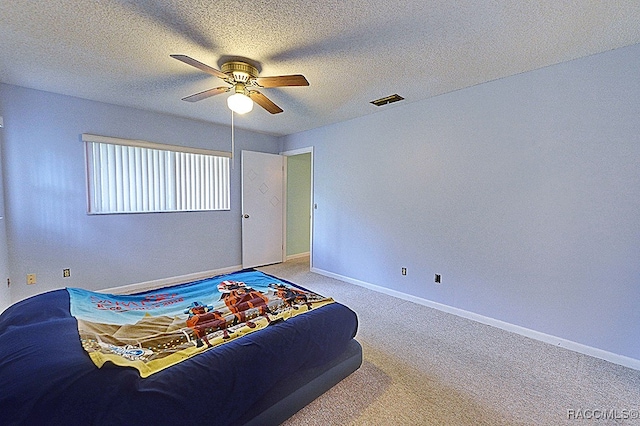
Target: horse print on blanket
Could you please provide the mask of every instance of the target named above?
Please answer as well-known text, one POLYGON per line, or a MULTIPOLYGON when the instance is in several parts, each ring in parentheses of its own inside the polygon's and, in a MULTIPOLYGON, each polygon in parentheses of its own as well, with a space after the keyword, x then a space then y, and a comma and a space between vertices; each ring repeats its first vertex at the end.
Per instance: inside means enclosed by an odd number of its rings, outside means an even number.
POLYGON ((71 314, 77 319, 79 336, 83 347, 98 368, 108 361, 116 365, 135 367, 145 377, 200 353, 238 338, 246 334, 258 331, 272 324, 309 311, 333 302, 333 300, 256 270, 246 270, 238 272, 133 295, 116 295, 100 293, 74 288, 69 288, 71 314))

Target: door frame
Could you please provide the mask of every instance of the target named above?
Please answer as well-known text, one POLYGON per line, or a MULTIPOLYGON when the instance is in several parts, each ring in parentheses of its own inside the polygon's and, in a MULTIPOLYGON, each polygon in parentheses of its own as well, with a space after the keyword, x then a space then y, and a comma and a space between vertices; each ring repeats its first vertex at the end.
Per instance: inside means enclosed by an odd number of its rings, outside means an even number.
POLYGON ((287 185, 287 157, 303 154, 310 153, 310 167, 311 171, 310 176, 310 186, 311 190, 310 199, 310 239, 309 246, 310 268, 313 268, 313 246, 314 224, 314 209, 315 205, 314 200, 314 146, 280 152, 280 155, 283 155, 285 159, 284 176, 284 203, 283 246, 283 255, 286 262, 286 250, 287 232, 286 225, 288 212, 287 211, 288 196, 287 185))

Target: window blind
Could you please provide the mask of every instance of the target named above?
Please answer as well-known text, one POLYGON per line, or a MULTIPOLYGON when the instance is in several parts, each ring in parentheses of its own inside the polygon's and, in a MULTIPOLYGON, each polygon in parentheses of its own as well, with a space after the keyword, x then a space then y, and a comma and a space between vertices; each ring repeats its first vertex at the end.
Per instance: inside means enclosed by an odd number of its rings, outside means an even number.
POLYGON ((158 212, 183 211, 230 210, 230 184, 229 173, 230 153, 159 144, 149 142, 83 134, 86 152, 88 199, 88 213, 95 214, 158 212))

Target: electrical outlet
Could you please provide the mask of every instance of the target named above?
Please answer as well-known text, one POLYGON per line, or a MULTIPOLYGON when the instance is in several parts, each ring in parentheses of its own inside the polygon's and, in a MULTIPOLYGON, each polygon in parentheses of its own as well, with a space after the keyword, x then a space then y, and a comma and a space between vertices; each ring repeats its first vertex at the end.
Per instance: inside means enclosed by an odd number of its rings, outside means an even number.
POLYGON ((70 269, 66 268, 67 269, 63 269, 63 278, 67 278, 70 277, 70 269))
POLYGON ((434 282, 438 284, 442 283, 441 282, 441 275, 439 274, 435 274, 434 282))
POLYGON ((401 274, 404 276, 408 275, 407 274, 407 269, 406 267, 402 267, 401 270, 401 274))
POLYGON ((32 285, 32 284, 36 284, 36 274, 32 274, 27 274, 27 284, 32 285))

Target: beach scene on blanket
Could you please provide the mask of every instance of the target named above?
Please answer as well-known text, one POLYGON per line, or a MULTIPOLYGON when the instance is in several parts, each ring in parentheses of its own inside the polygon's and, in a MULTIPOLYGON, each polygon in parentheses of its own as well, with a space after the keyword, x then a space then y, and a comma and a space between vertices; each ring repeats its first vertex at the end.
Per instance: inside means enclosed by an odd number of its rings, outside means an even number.
POLYGON ((331 298, 322 296, 303 288, 256 270, 245 270, 238 272, 132 295, 117 295, 94 292, 76 288, 67 288, 70 298, 70 312, 77 320, 81 344, 98 369, 108 362, 120 366, 135 367, 143 378, 198 354, 285 320, 333 302, 331 298))

